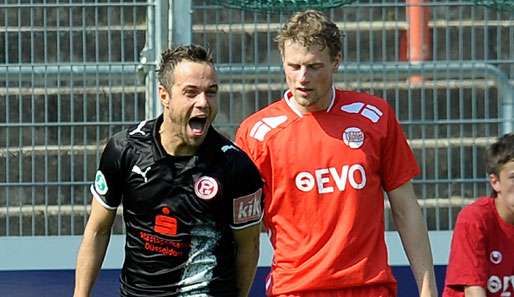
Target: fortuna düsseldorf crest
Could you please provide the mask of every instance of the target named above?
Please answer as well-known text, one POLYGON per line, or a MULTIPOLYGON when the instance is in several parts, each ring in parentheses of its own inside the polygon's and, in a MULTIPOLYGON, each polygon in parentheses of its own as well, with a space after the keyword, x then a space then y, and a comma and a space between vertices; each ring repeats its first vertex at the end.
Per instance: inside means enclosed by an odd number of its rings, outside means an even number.
POLYGON ((195 193, 199 198, 203 199, 208 200, 216 196, 216 195, 218 191, 218 184, 214 178, 206 176, 203 176, 198 179, 194 186, 195 193))

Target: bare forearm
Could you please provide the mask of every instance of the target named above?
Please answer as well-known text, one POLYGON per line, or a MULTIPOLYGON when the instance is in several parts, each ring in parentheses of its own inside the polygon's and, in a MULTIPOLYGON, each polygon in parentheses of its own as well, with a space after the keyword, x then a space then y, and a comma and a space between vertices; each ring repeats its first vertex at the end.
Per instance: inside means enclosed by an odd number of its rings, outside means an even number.
POLYGON ((419 208, 405 215, 399 215, 395 216, 395 222, 398 230, 405 250, 412 268, 412 269, 421 297, 437 296, 437 290, 435 282, 435 278, 433 268, 433 263, 427 229, 422 216, 419 208))
POLYGON ((255 276, 255 273, 259 255, 259 251, 258 247, 254 248, 248 249, 238 251, 236 260, 237 270, 237 282, 239 290, 239 297, 247 297, 255 276))
POLYGON ((86 229, 83 240, 80 247, 78 255, 76 268, 74 297, 89 297, 92 288, 102 264, 110 238, 110 233, 98 233, 90 232, 86 229))
POLYGON ((484 288, 477 286, 467 286, 464 291, 465 295, 463 296, 468 297, 486 297, 486 292, 484 288))

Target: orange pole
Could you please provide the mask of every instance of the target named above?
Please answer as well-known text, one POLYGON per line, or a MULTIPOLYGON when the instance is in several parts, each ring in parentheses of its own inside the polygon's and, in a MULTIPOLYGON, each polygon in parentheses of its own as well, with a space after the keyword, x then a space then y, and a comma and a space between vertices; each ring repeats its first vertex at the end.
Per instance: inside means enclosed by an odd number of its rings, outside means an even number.
MULTIPOLYGON (((425 60, 428 55, 428 46, 425 42, 428 38, 429 31, 428 26, 428 14, 425 14, 426 9, 423 5, 423 0, 406 0, 406 12, 408 23, 407 41, 408 39, 407 54, 408 60, 412 63, 419 63, 425 60)), ((421 83, 424 79, 419 75, 415 75, 410 78, 410 83, 421 83)))

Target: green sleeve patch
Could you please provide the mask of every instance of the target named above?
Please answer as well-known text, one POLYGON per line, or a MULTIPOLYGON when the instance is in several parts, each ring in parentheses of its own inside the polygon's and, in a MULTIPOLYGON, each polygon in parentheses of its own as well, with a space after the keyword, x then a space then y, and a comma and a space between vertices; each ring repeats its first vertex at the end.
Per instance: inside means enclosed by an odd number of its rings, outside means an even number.
POLYGON ((97 193, 101 195, 105 195, 108 191, 108 188, 107 183, 105 177, 101 171, 99 169, 96 173, 94 186, 97 193))

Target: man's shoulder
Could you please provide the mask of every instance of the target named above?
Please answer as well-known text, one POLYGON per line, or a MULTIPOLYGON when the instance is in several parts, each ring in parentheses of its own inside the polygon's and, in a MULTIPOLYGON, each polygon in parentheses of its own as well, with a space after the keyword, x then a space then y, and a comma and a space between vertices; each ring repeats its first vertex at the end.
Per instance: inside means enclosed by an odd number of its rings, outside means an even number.
POLYGON ((116 133, 111 137, 110 137, 106 146, 106 150, 108 150, 112 153, 116 152, 121 153, 130 147, 140 148, 142 146, 147 146, 152 144, 153 138, 153 131, 155 123, 155 120, 144 120, 136 124, 133 124, 122 130, 116 133))
POLYGON ((261 142, 277 131, 286 126, 289 122, 293 120, 291 113, 288 109, 284 100, 279 100, 247 117, 241 124, 238 130, 238 136, 249 139, 253 139, 257 141, 261 142))
POLYGON ((357 109, 369 108, 370 109, 378 109, 379 112, 386 112, 389 105, 385 99, 368 93, 355 91, 340 90, 338 89, 336 93, 337 102, 338 108, 344 111, 351 111, 357 109))
POLYGON ((336 97, 345 100, 361 100, 372 103, 381 103, 385 101, 385 99, 366 92, 360 91, 348 90, 340 89, 336 89, 336 97))
POLYGON ((280 100, 276 101, 251 114, 242 121, 241 126, 246 126, 253 123, 257 122, 262 119, 264 118, 281 116, 285 114, 286 114, 285 105, 284 100, 280 99, 280 100))
POLYGON ((149 140, 153 139, 153 134, 155 125, 157 121, 157 119, 153 119, 151 120, 143 120, 136 124, 134 124, 130 126, 126 129, 126 135, 127 139, 132 140, 149 140))
POLYGON ((246 153, 237 146, 234 142, 214 128, 212 129, 206 143, 207 147, 206 147, 211 153, 213 152, 217 154, 217 156, 223 158, 227 162, 231 163, 235 163, 244 162, 248 157, 246 153))

